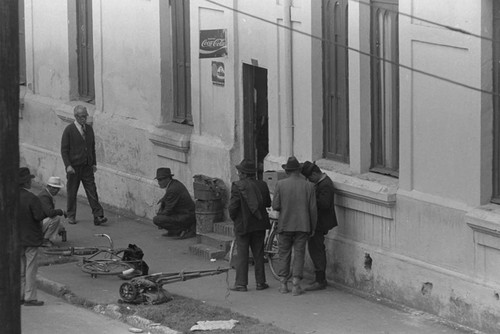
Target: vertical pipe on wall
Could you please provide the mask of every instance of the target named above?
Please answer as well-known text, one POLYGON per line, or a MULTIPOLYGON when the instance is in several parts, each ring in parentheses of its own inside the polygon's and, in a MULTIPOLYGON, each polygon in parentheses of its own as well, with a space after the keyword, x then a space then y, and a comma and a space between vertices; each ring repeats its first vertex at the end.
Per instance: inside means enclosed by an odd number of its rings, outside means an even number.
POLYGON ((293 105, 293 67, 292 44, 292 25, 291 14, 292 0, 285 0, 283 4, 284 9, 283 20, 285 28, 284 35, 284 102, 283 100, 284 114, 285 137, 284 154, 288 157, 294 155, 294 147, 293 149, 294 141, 294 128, 293 105))

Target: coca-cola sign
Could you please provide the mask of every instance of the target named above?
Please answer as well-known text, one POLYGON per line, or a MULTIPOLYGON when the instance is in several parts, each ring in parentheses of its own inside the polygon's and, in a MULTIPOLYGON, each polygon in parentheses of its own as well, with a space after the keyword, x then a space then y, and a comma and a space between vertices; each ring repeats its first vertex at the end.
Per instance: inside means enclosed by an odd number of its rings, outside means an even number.
POLYGON ((200 30, 200 58, 214 58, 223 57, 227 55, 226 29, 218 29, 214 30, 200 30))

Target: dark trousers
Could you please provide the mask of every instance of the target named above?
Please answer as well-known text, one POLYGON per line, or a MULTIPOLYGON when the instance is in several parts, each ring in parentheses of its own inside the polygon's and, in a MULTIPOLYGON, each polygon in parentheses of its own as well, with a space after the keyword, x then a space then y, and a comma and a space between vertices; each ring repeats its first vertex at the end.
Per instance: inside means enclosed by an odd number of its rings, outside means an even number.
POLYGON ((76 172, 72 174, 67 173, 67 212, 68 218, 76 218, 77 200, 77 195, 80 184, 80 182, 82 183, 86 193, 86 195, 94 217, 99 217, 104 215, 103 208, 99 202, 96 185, 92 166, 84 165, 80 166, 72 166, 76 172))
POLYGON ((303 275, 306 245, 309 237, 309 233, 303 232, 281 232, 279 236, 278 250, 280 262, 278 276, 285 278, 290 277, 290 272, 292 249, 293 247, 294 258, 292 266, 292 276, 298 278, 302 279, 303 275))
POLYGON ((182 230, 193 229, 196 225, 196 219, 195 215, 179 214, 181 215, 158 215, 153 218, 153 223, 160 228, 168 231, 177 232, 175 231, 181 232, 182 230))
POLYGON ((237 258, 236 269, 235 285, 242 285, 246 286, 248 284, 249 248, 251 249, 253 255, 255 267, 255 280, 258 285, 266 282, 264 263, 264 248, 265 230, 264 230, 247 233, 243 235, 236 235, 237 258))
POLYGON ((325 272, 326 270, 326 265, 327 261, 326 256, 326 249, 324 243, 325 237, 324 233, 320 231, 316 231, 314 235, 309 239, 308 244, 308 250, 316 272, 320 271, 325 272))

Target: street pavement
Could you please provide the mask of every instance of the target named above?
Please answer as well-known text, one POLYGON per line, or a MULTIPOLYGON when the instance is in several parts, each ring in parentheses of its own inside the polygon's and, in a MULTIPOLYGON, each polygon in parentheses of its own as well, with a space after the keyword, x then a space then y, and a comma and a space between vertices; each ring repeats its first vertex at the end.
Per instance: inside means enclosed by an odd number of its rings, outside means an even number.
POLYGON ((23 334, 86 334, 90 333, 111 334, 119 334, 130 333, 129 330, 132 326, 126 324, 83 308, 71 305, 60 299, 43 292, 39 291, 37 297, 45 302, 44 306, 38 307, 21 307, 21 326, 23 334))
MULTIPOLYGON (((422 312, 398 307, 390 307, 380 300, 363 298, 339 287, 330 285, 326 290, 306 293, 300 296, 284 295, 278 292, 279 282, 275 280, 267 267, 267 280, 271 289, 256 291, 252 267, 249 273, 249 292, 235 292, 228 289, 234 282, 234 269, 228 273, 168 284, 163 287, 171 293, 196 299, 214 305, 229 308, 238 313, 258 319, 294 333, 330 334, 335 333, 363 334, 367 333, 396 334, 422 334, 481 333, 448 323, 438 318, 422 312)), ((107 239, 93 235, 103 232, 111 236, 116 248, 126 247, 130 244, 135 244, 144 250, 144 259, 150 267, 150 273, 162 272, 167 273, 222 268, 229 267, 225 260, 211 261, 189 254, 189 245, 196 243, 196 238, 177 240, 162 236, 162 231, 157 229, 150 220, 123 214, 118 211, 106 210, 105 214, 109 220, 105 225, 94 226, 91 211, 86 202, 78 201, 77 225, 65 225, 67 232, 67 242, 56 241, 57 246, 108 246, 107 239)), ((75 262, 39 267, 40 282, 43 288, 52 293, 57 293, 45 282, 53 282, 64 286, 77 296, 74 300, 84 300, 99 304, 117 304, 119 297, 119 287, 124 281, 114 276, 100 276, 93 278, 88 274, 84 273, 75 262)), ((50 307, 39 307, 25 311, 45 313, 47 321, 52 317, 50 307)), ((56 208, 64 208, 67 199, 59 194, 56 198, 56 208)), ((108 333, 90 330, 89 333, 108 333)), ((32 189, 36 194, 38 189, 32 189)))

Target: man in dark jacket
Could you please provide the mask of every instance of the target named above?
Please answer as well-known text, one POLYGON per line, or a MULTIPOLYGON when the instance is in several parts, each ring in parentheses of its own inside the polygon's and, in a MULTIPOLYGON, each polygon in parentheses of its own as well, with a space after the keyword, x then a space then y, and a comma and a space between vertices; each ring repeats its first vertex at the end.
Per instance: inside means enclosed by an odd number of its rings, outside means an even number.
POLYGON ((44 238, 42 246, 45 247, 49 247, 53 246, 52 241, 59 232, 65 230, 61 222, 61 216, 67 216, 63 209, 55 209, 54 197, 58 194, 63 185, 61 180, 59 177, 51 176, 48 180, 45 188, 38 194, 44 213, 46 217, 43 221, 43 230, 44 238))
POLYGON ((327 285, 326 276, 326 266, 327 260, 326 255, 326 251, 324 243, 325 237, 329 230, 338 225, 335 212, 334 199, 334 186, 332 180, 324 173, 320 169, 316 164, 306 161, 302 167, 302 174, 311 182, 315 184, 315 190, 317 203, 318 217, 315 233, 308 241, 308 250, 315 268, 315 281, 304 289, 307 291, 312 291, 325 289, 327 285))
POLYGON ((236 243, 238 258, 236 266, 236 272, 235 285, 229 289, 236 291, 247 291, 248 277, 248 269, 249 247, 253 255, 255 266, 255 270, 256 290, 262 290, 269 287, 266 281, 264 263, 264 242, 266 230, 270 228, 269 218, 266 208, 271 206, 271 202, 269 190, 266 183, 260 180, 255 179, 257 170, 254 161, 245 159, 240 164, 236 166, 240 180, 232 183, 229 207, 229 214, 234 223, 234 232, 236 239, 236 243))
POLYGON ((97 170, 96 162, 95 141, 93 127, 86 123, 88 116, 87 108, 81 105, 77 105, 74 109, 75 122, 68 125, 63 132, 61 143, 61 153, 67 174, 67 212, 69 224, 76 224, 77 194, 80 182, 83 184, 92 213, 94 217, 94 224, 99 225, 106 222, 107 218, 104 215, 103 208, 99 202, 94 174, 97 170))
POLYGON ((196 236, 196 225, 195 206, 194 202, 185 186, 178 180, 173 179, 174 174, 171 174, 170 168, 157 168, 156 178, 161 189, 166 189, 165 194, 159 202, 160 206, 156 216, 153 218, 153 222, 158 228, 167 230, 166 236, 177 236, 181 239, 191 238, 196 236))
POLYGON ((28 306, 42 306, 45 302, 37 300, 37 293, 36 278, 38 267, 38 262, 37 257, 38 253, 38 249, 41 245, 43 240, 42 221, 45 217, 39 198, 29 191, 34 175, 31 174, 29 168, 23 167, 19 169, 18 182, 20 187, 19 194, 18 220, 20 229, 21 259, 21 304, 28 306))

